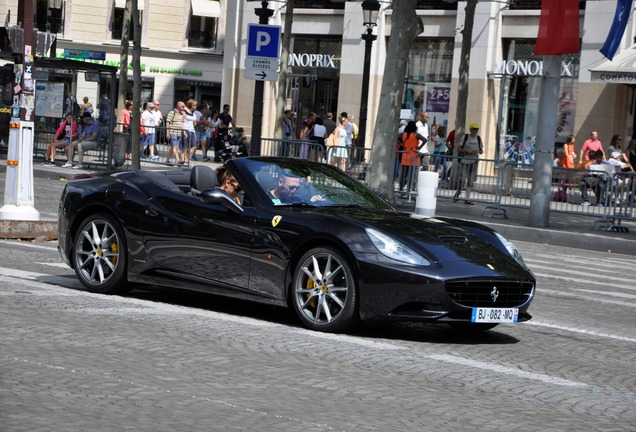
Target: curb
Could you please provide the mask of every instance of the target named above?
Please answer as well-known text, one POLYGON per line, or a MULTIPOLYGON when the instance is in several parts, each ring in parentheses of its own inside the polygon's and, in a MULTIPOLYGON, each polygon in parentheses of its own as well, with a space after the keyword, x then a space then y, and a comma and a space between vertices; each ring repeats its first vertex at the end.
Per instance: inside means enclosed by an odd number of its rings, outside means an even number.
POLYGON ((48 240, 57 240, 57 229, 58 225, 57 221, 29 221, 7 220, 0 220, 0 237, 4 239, 34 239, 44 237, 48 240))

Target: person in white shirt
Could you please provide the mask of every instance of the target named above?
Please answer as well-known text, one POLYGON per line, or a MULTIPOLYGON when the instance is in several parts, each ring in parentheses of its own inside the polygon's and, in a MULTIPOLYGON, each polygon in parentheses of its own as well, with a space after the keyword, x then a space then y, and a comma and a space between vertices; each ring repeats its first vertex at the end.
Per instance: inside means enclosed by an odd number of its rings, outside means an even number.
MULTIPOLYGON (((162 113, 159 108, 160 107, 160 103, 157 99, 153 101, 154 107, 152 111, 152 112, 155 118, 155 125, 158 127, 163 127, 164 125, 164 118, 162 113)), ((156 143, 158 144, 162 142, 163 140, 163 134, 158 133, 161 131, 157 130, 156 133, 156 143)))
POLYGON ((317 149, 312 147, 311 155, 310 156, 312 160, 321 161, 325 152, 325 136, 327 130, 321 117, 316 117, 314 122, 313 133, 313 140, 317 142, 319 148, 317 149))
POLYGON ((146 106, 146 110, 142 113, 141 117, 141 121, 144 127, 145 139, 141 146, 140 153, 141 151, 143 155, 143 148, 144 144, 147 146, 148 150, 149 159, 152 161, 158 161, 159 157, 155 153, 155 144, 156 122, 154 114, 153 115, 154 103, 149 101, 146 106))
MULTIPOLYGON (((429 116, 427 112, 420 112, 419 119, 416 123, 417 130, 416 135, 419 141, 418 152, 419 150, 420 155, 428 155, 429 151, 427 143, 428 143, 430 137, 430 133, 428 123, 429 116)), ((421 161, 421 170, 427 171, 429 166, 429 156, 422 156, 421 161)))
POLYGON ((193 99, 189 99, 186 103, 186 107, 183 111, 184 116, 183 125, 183 129, 184 133, 182 149, 182 160, 186 162, 189 158, 193 148, 196 152, 196 140, 194 123, 196 119, 194 112, 197 105, 197 101, 193 99))

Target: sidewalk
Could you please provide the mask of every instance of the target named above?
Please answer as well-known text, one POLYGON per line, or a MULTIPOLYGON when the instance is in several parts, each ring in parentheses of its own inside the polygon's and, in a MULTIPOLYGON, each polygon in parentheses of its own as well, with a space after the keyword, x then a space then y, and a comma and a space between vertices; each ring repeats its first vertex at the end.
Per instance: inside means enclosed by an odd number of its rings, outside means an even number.
MULTIPOLYGON (((473 206, 467 206, 461 201, 455 203, 446 199, 437 199, 436 216, 465 219, 482 223, 493 228, 510 240, 526 241, 591 250, 636 255, 636 223, 623 223, 629 229, 629 233, 596 231, 591 228, 595 218, 588 216, 551 212, 549 220, 549 228, 538 228, 529 226, 529 210, 521 208, 505 208, 509 217, 488 217, 488 213, 481 215, 484 204, 477 203, 473 206)), ((41 214, 41 222, 0 221, 0 238, 36 238, 42 236, 55 239, 57 228, 57 211, 60 195, 65 183, 75 175, 92 172, 88 170, 76 170, 66 168, 41 166, 39 158, 33 160, 35 207, 41 214), (13 233, 8 225, 17 226, 17 231, 13 233)), ((6 153, 0 156, 0 204, 4 204, 6 153)), ((402 211, 415 212, 415 199, 411 202, 398 202, 398 209, 402 211)), ((142 169, 179 169, 164 165, 142 162, 142 169)), ((215 167, 219 164, 208 164, 215 167)))

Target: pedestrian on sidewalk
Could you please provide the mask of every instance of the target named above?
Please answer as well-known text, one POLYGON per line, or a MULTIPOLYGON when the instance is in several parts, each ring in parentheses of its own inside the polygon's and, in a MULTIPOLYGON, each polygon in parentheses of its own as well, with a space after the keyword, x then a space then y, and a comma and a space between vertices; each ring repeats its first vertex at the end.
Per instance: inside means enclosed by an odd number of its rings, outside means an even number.
POLYGON ((420 141, 418 140, 417 127, 415 121, 409 121, 405 128, 403 133, 401 136, 402 149, 401 162, 401 172, 399 182, 399 191, 403 192, 404 186, 407 185, 407 193, 410 193, 413 187, 414 173, 419 165, 419 154, 418 149, 420 141))
POLYGON ((95 149, 98 145, 98 137, 100 136, 101 128, 98 122, 94 120, 90 112, 84 112, 82 116, 84 124, 77 140, 67 147, 67 154, 68 162, 62 166, 63 168, 84 169, 83 162, 84 151, 95 149), (75 148, 77 148, 79 165, 72 166, 75 148))
POLYGON ((469 125, 470 133, 464 135, 462 142, 458 149, 460 170, 457 190, 452 201, 457 202, 461 193, 465 181, 466 183, 465 194, 465 204, 470 205, 474 204, 470 199, 472 189, 477 176, 478 161, 479 155, 483 153, 483 142, 481 138, 478 134, 479 126, 476 122, 469 125))
POLYGON ((62 122, 56 132, 55 140, 48 145, 45 156, 45 160, 41 165, 48 166, 55 166, 56 149, 65 149, 70 145, 71 141, 77 139, 77 130, 78 128, 77 123, 73 119, 73 115, 70 113, 66 115, 66 119, 62 122))

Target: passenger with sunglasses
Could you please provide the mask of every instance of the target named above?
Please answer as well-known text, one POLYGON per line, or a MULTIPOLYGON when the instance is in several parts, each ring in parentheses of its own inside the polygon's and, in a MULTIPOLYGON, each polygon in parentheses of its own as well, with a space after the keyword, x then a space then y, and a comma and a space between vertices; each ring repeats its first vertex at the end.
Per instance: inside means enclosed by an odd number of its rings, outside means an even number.
POLYGON ((239 204, 241 204, 240 200, 238 196, 242 189, 241 188, 239 183, 231 172, 225 166, 221 166, 216 169, 217 180, 219 184, 219 188, 226 192, 227 194, 239 204))

